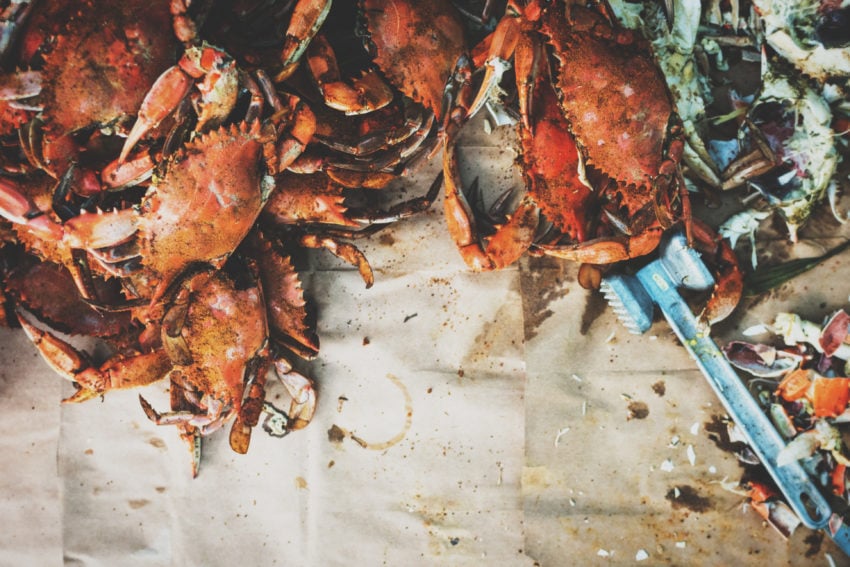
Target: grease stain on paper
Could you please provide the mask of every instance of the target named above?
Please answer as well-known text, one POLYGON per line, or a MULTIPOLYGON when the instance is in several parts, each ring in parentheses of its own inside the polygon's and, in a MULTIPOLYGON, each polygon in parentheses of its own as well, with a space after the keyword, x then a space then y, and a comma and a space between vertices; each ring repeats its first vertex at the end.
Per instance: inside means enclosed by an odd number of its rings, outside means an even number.
POLYGON ((328 431, 328 440, 333 443, 339 444, 346 438, 350 438, 363 448, 372 450, 381 451, 389 448, 401 442, 406 436, 412 425, 413 403, 412 398, 406 386, 399 378, 392 374, 386 374, 387 378, 400 389, 404 397, 404 413, 405 419, 402 428, 397 434, 385 441, 374 442, 368 441, 356 435, 355 433, 335 424, 330 427, 328 431))
POLYGON ((688 485, 679 485, 668 491, 665 497, 671 504, 674 509, 685 509, 699 513, 713 509, 713 504, 710 498, 700 495, 698 491, 693 487, 688 485))

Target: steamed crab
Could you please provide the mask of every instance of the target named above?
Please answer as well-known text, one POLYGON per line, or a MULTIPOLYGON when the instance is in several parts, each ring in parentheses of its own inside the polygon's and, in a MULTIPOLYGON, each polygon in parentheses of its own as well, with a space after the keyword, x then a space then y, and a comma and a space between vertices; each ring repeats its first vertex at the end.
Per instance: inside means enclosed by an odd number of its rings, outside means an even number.
MULTIPOLYGON (((692 241, 699 238, 724 268, 719 289, 723 294, 714 298, 703 317, 716 321, 729 314, 741 295, 741 277, 730 249, 705 226, 692 224, 688 196, 678 166, 684 148, 682 129, 662 74, 653 61, 648 44, 617 25, 609 14, 558 2, 532 2, 511 2, 495 32, 486 40, 484 87, 470 106, 473 111, 482 107, 492 85, 497 84, 511 57, 515 69, 520 120, 518 128, 522 151, 520 161, 528 188, 505 222, 484 238, 475 225, 482 220, 467 202, 461 187, 457 158, 453 151, 445 151, 446 214, 449 230, 468 266, 478 270, 498 269, 515 262, 526 250, 581 262, 580 282, 587 287, 595 287, 600 266, 649 254, 657 246, 665 229, 682 220, 692 241)), ((510 199, 500 199, 502 209, 510 199)))
POLYGON ((465 36, 460 15, 450 2, 443 0, 437 2, 383 1, 367 0, 354 5, 335 5, 322 31, 310 42, 305 55, 304 74, 293 76, 294 84, 306 95, 316 91, 317 102, 328 108, 316 110, 318 121, 316 145, 293 166, 300 171, 323 170, 346 186, 382 187, 399 175, 403 174, 436 148, 439 133, 453 128, 464 119, 470 93, 468 61, 465 36), (357 37, 352 37, 352 21, 358 22, 357 37), (346 55, 342 62, 337 61, 337 51, 346 55))
POLYGON ((99 191, 103 185, 96 171, 115 158, 101 148, 115 144, 113 133, 123 133, 145 94, 163 68, 170 64, 179 45, 172 34, 162 32, 171 27, 171 15, 167 5, 133 2, 117 4, 90 0, 74 6, 55 6, 32 14, 22 33, 18 50, 24 66, 36 59, 36 69, 10 72, 7 76, 15 87, 6 90, 5 99, 41 112, 21 129, 22 147, 30 163, 58 179, 70 174, 74 191, 85 196, 99 191))
POLYGON ((224 128, 197 139, 172 156, 140 205, 105 213, 82 213, 61 223, 10 186, 4 186, 2 215, 43 240, 57 242, 63 248, 87 250, 105 272, 122 277, 134 275, 134 285, 145 289, 138 293, 156 302, 180 273, 194 262, 213 262, 221 265, 249 231, 267 198, 272 186, 271 179, 265 174, 261 157, 263 150, 259 124, 255 122, 253 126, 224 128), (252 163, 254 167, 239 167, 252 163))
MULTIPOLYGON (((677 165, 683 149, 680 127, 665 84, 646 45, 602 14, 574 5, 567 14, 564 4, 532 1, 522 5, 513 1, 490 40, 485 85, 497 81, 505 60, 513 55, 521 117, 522 161, 530 189, 508 221, 483 245, 475 227, 474 215, 461 193, 454 153, 446 151, 447 209, 450 230, 468 264, 477 269, 494 269, 510 264, 533 245, 548 254, 590 264, 606 264, 646 254, 657 246, 663 229, 688 214, 687 195, 680 183, 677 165), (538 237, 544 218, 552 223, 554 236, 538 237), (572 242, 560 244, 563 236, 572 242)), ((483 94, 471 106, 479 109, 483 94)))
MULTIPOLYGON (((244 454, 248 449, 252 428, 258 423, 265 393, 266 374, 272 366, 292 398, 288 416, 287 430, 300 429, 310 421, 315 407, 315 394, 310 380, 294 370, 279 348, 270 342, 268 308, 256 263, 234 258, 222 269, 202 268, 182 280, 172 295, 158 305, 155 316, 148 312, 146 329, 134 347, 123 349, 97 366, 86 353, 47 331, 40 329, 19 315, 20 323, 47 362, 64 377, 74 382, 79 390, 65 402, 81 402, 117 389, 144 386, 168 377, 171 383, 172 412, 159 413, 142 397, 141 402, 146 415, 157 424, 177 424, 193 450, 193 475, 198 473, 200 439, 233 420, 229 443, 234 451, 244 454)), ((295 276, 290 275, 268 290, 270 296, 285 295, 271 300, 275 303, 294 303, 286 294, 300 298, 300 287, 295 276)))

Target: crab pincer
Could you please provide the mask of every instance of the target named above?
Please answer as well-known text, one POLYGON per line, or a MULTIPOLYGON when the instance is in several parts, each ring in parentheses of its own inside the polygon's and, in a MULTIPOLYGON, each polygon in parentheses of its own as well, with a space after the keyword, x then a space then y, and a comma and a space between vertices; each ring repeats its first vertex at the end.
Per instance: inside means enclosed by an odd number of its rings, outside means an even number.
POLYGON ((239 83, 239 73, 234 60, 223 51, 208 44, 204 43, 200 45, 188 47, 178 63, 164 71, 157 79, 145 97, 140 108, 137 119, 128 135, 119 157, 119 163, 125 161, 136 144, 153 128, 173 112, 195 85, 201 95, 195 104, 198 111, 198 130, 202 129, 206 124, 217 125, 230 114, 236 103, 239 83))

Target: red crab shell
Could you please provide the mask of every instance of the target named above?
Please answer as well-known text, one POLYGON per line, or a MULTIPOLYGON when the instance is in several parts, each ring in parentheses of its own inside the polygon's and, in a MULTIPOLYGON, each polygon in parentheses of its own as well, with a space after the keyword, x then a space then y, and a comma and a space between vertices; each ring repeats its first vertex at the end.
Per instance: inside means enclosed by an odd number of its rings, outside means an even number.
POLYGON ((107 125, 136 113, 145 95, 161 72, 174 63, 180 47, 171 30, 171 16, 167 3, 135 0, 128 2, 112 2, 104 0, 89 0, 81 5, 62 33, 57 37, 55 47, 48 56, 44 71, 44 91, 42 96, 49 128, 58 134, 70 133, 90 125, 107 125))
POLYGON ((612 37, 615 33, 601 15, 578 6, 571 7, 571 23, 552 25, 557 21, 567 22, 559 3, 544 22, 542 30, 548 37, 559 64, 556 83, 562 108, 576 139, 586 154, 589 164, 613 179, 623 188, 631 186, 637 191, 623 191, 623 206, 627 207, 629 217, 646 204, 653 180, 666 160, 666 147, 670 121, 675 112, 665 82, 645 42, 637 38, 628 47, 619 43, 612 37))
POLYGON ((307 302, 304 296, 301 281, 290 257, 278 244, 274 244, 260 231, 254 230, 246 241, 250 249, 250 256, 255 259, 258 268, 260 285, 262 289, 271 337, 303 358, 312 358, 318 353, 319 343, 314 327, 308 322, 307 302))
POLYGON ((360 226, 345 216, 346 210, 342 186, 333 182, 325 173, 299 174, 285 171, 275 176, 275 183, 277 190, 273 192, 263 211, 264 220, 281 225, 292 225, 310 223, 318 223, 343 226, 360 226))
MULTIPOLYGON (((24 260, 8 277, 5 285, 6 291, 16 298, 17 302, 53 328, 72 335, 83 335, 107 338, 115 338, 127 332, 132 326, 129 312, 99 312, 80 298, 73 278, 64 266, 50 262, 40 262, 33 259, 24 260)), ((107 301, 118 294, 114 279, 111 284, 99 279, 96 282, 99 295, 107 301)))
POLYGON ((448 0, 436 0, 424 2, 405 0, 362 0, 361 7, 375 48, 374 61, 389 81, 405 95, 431 110, 440 118, 444 89, 466 47, 463 27, 459 14, 448 0))
POLYGON ((534 91, 535 111, 531 118, 531 131, 519 123, 518 128, 522 146, 522 169, 528 181, 528 191, 547 219, 553 223, 561 233, 569 236, 571 240, 581 242, 587 239, 588 216, 591 212, 591 204, 597 199, 580 177, 578 149, 569 130, 570 125, 560 111, 555 93, 550 84, 548 76, 542 76, 537 79, 534 91))
POLYGON ((167 283, 193 262, 220 262, 227 258, 248 233, 267 199, 270 188, 263 156, 264 149, 259 122, 221 129, 200 137, 189 144, 169 161, 165 175, 153 185, 148 197, 142 204, 138 223, 143 264, 157 274, 167 283))
POLYGON ((191 293, 184 313, 179 305, 175 307, 182 317, 175 331, 163 325, 163 344, 174 362, 174 369, 198 390, 238 412, 242 399, 245 371, 248 362, 261 354, 267 342, 268 333, 264 306, 261 293, 257 286, 240 287, 229 277, 221 271, 200 274, 191 284, 191 293))

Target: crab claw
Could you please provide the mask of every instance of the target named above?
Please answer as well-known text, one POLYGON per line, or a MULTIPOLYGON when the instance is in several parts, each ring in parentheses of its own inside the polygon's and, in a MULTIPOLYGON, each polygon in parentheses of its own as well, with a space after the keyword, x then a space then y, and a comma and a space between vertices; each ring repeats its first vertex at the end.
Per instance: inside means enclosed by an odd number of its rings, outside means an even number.
POLYGON ((289 419, 288 430, 298 430, 307 426, 314 416, 316 405, 316 394, 311 380, 299 373, 294 371, 288 361, 284 359, 277 359, 274 364, 276 373, 292 399, 288 415, 289 419))
POLYGON ((42 213, 34 203, 23 194, 15 182, 5 177, 0 177, 0 215, 15 224, 25 225, 34 232, 47 240, 61 240, 63 232, 61 226, 42 213))
POLYGON ((232 109, 235 105, 238 94, 238 71, 233 60, 225 52, 206 44, 187 48, 177 65, 171 67, 159 76, 143 100, 136 122, 128 135, 119 157, 119 164, 124 162, 140 139, 174 111, 183 99, 187 96, 193 85, 197 85, 202 97, 196 106, 198 113, 198 130, 207 124, 217 125, 232 109))
POLYGON ((324 248, 341 259, 356 267, 368 288, 372 286, 374 282, 374 276, 370 265, 364 255, 359 249, 352 245, 341 241, 332 237, 309 234, 301 237, 300 242, 303 246, 310 248, 324 248))
POLYGON ((174 110, 188 93, 194 83, 193 78, 186 74, 179 66, 175 65, 168 69, 159 76, 143 100, 136 122, 128 135, 119 157, 119 164, 125 161, 134 147, 143 136, 157 125, 174 110))
POLYGON ((505 267, 517 260, 533 243, 540 220, 540 208, 530 199, 524 198, 506 223, 498 228, 496 232, 489 237, 485 246, 478 230, 474 213, 463 193, 457 154, 453 143, 447 143, 444 149, 443 164, 445 184, 445 195, 444 208, 448 230, 466 264, 475 271, 487 271, 505 267))
MULTIPOLYGON (((515 51, 521 34, 521 30, 517 18, 505 17, 500 22, 492 34, 485 38, 477 49, 489 47, 484 65, 485 69, 485 74, 480 87, 468 111, 468 116, 472 117, 478 112, 497 89, 503 75, 510 67, 508 60, 515 51)), ((475 64, 480 66, 480 62, 476 57, 475 64)))
POLYGON ((317 35, 308 48, 307 63, 327 106, 350 115, 369 113, 386 106, 395 98, 392 89, 383 81, 375 70, 365 72, 362 77, 351 79, 351 84, 344 82, 331 45, 323 35, 317 35))
POLYGON ((47 332, 37 328, 19 314, 18 319, 23 329, 50 367, 63 377, 78 384, 80 388, 76 393, 62 401, 66 403, 77 403, 99 396, 113 389, 125 389, 150 384, 162 378, 171 369, 171 362, 163 351, 156 351, 128 356, 118 355, 112 357, 99 367, 92 367, 86 354, 76 349, 68 343, 47 332))
POLYGON ((298 0, 294 7, 286 33, 286 38, 280 56, 283 69, 276 77, 276 81, 282 81, 288 78, 295 70, 305 50, 324 22, 332 6, 331 0, 298 0))

